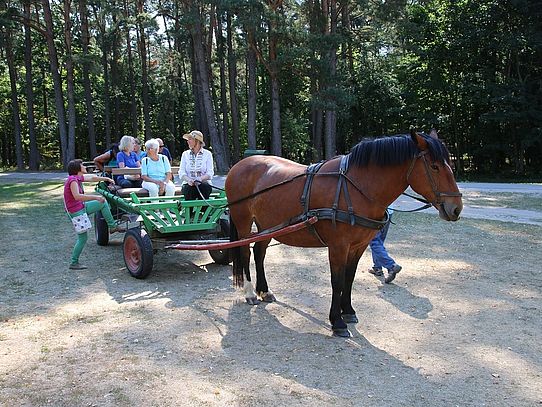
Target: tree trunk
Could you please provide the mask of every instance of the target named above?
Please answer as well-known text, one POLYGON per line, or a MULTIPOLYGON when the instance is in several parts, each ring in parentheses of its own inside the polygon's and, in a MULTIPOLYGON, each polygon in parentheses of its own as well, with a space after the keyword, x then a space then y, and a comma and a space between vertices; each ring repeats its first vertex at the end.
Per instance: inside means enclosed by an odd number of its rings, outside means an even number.
POLYGON ((104 115, 105 137, 106 148, 111 144, 111 137, 112 133, 111 128, 111 108, 110 85, 110 78, 108 62, 108 49, 105 38, 104 39, 102 45, 102 62, 104 81, 104 115))
POLYGON ((88 23, 88 14, 86 0, 79 0, 79 11, 81 23, 81 42, 83 54, 82 72, 83 76, 83 82, 87 115, 88 140, 89 144, 90 158, 95 157, 97 154, 94 118, 94 110, 90 77, 89 60, 89 47, 90 39, 88 23))
POLYGON ((14 64, 15 61, 13 53, 13 48, 11 32, 9 28, 4 28, 5 31, 2 33, 4 38, 4 43, 9 74, 11 90, 12 118, 13 118, 13 132, 15 144, 16 161, 17 169, 22 171, 24 168, 23 151, 22 147, 20 113, 19 105, 17 95, 18 95, 17 88, 17 76, 14 64))
MULTIPOLYGON (((333 98, 329 97, 327 101, 325 128, 325 158, 330 159, 336 155, 336 102, 333 98)), ((335 86, 337 62, 337 50, 335 45, 332 45, 328 52, 328 66, 329 74, 326 88, 328 89, 335 86)), ((336 0, 329 0, 329 7, 330 21, 329 34, 332 36, 336 34, 337 28, 337 13, 336 0)))
POLYGON ((247 110, 247 127, 248 149, 256 149, 256 120, 257 98, 256 69, 257 59, 256 52, 253 46, 254 40, 254 34, 252 30, 248 30, 248 41, 249 45, 247 51, 247 71, 248 69, 247 78, 248 93, 247 110))
POLYGON ((59 134, 61 149, 60 159, 65 168, 67 164, 68 136, 67 137, 66 119, 61 78, 59 72, 58 58, 55 44, 54 43, 54 36, 53 23, 49 0, 42 0, 44 19, 46 26, 46 39, 49 57, 51 72, 53 79, 55 98, 55 104, 59 130, 59 134))
POLYGON ((280 104, 279 93, 279 84, 278 79, 276 74, 271 75, 271 91, 272 113, 272 127, 271 150, 271 154, 278 156, 282 156, 281 131, 280 104))
MULTIPOLYGON (((272 116, 271 120, 272 124, 271 145, 271 154, 278 156, 282 155, 281 117, 279 81, 278 76, 279 72, 277 53, 278 42, 277 29, 277 21, 272 17, 269 26, 269 73, 271 84, 271 104, 272 116)), ((278 8, 282 2, 281 0, 276 0, 273 6, 273 11, 277 13, 278 8)))
POLYGON ((207 123, 205 119, 205 111, 201 87, 201 83, 199 69, 194 56, 194 47, 192 38, 190 38, 190 57, 191 77, 192 93, 194 100, 194 121, 195 127, 201 131, 205 134, 209 134, 209 131, 207 123))
POLYGON ((105 140, 106 146, 109 146, 111 142, 111 115, 110 84, 110 77, 108 63, 108 57, 109 51, 108 42, 106 36, 106 25, 104 13, 99 14, 96 5, 93 4, 92 6, 95 17, 96 24, 100 32, 101 56, 104 83, 103 88, 104 118, 104 122, 105 140))
POLYGON ((220 79, 220 96, 221 102, 222 126, 222 140, 228 158, 228 162, 230 161, 229 136, 229 130, 228 103, 226 77, 226 67, 225 65, 226 61, 225 42, 222 31, 223 25, 221 15, 220 16, 221 11, 219 7, 217 7, 216 14, 216 24, 215 33, 217 44, 217 55, 219 63, 220 79))
POLYGON ((111 142, 118 142, 121 136, 121 114, 120 92, 119 87, 120 83, 119 66, 119 54, 118 23, 118 19, 116 15, 112 15, 113 25, 113 29, 108 34, 106 31, 106 36, 111 38, 111 49, 110 51, 112 56, 110 60, 110 87, 112 92, 113 120, 111 131, 111 142))
MULTIPOLYGON (((140 21, 138 24, 139 36, 139 46, 141 67, 142 97, 144 121, 144 128, 145 140, 151 139, 150 110, 149 89, 148 80, 147 46, 146 41, 146 33, 143 25, 140 21)), ((137 12, 139 16, 143 16, 144 11, 144 0, 137 0, 137 12)))
POLYGON ((229 85, 230 104, 231 110, 232 132, 233 154, 233 162, 237 162, 240 158, 239 122, 239 112, 237 96, 237 71, 236 60, 233 49, 231 18, 230 12, 227 12, 227 42, 229 85))
MULTIPOLYGON (((29 139, 29 169, 34 171, 39 170, 40 160, 39 150, 37 144, 35 124, 34 107, 33 75, 32 70, 32 47, 31 30, 29 26, 25 24, 24 28, 25 34, 25 53, 24 57, 25 61, 25 69, 27 108, 27 115, 29 139)), ((30 9, 31 5, 29 0, 24 0, 24 14, 26 19, 30 20, 30 9)))
MULTIPOLYGON (((169 106, 166 110, 165 115, 169 117, 166 124, 173 138, 173 142, 169 144, 169 149, 172 157, 177 157, 176 147, 178 143, 174 142, 178 139, 177 134, 176 122, 177 100, 175 96, 175 92, 171 93, 169 106)), ((167 27, 168 27, 166 18, 163 14, 163 25, 165 28, 165 32, 168 45, 168 51, 170 56, 174 56, 175 54, 170 33, 167 27)), ((168 79, 174 87, 177 82, 177 77, 178 65, 168 64, 168 79)))
POLYGON ((67 93, 68 107, 68 138, 67 161, 73 160, 75 157, 75 133, 76 123, 75 100, 74 66, 73 61, 72 48, 71 44, 72 38, 72 22, 70 17, 71 11, 71 0, 64 0, 64 38, 66 49, 66 60, 65 64, 66 68, 67 93))
POLYGON ((205 113, 206 120, 209 130, 209 134, 218 171, 225 173, 229 167, 225 148, 220 139, 217 128, 215 111, 214 110, 210 87, 208 69, 205 59, 204 41, 202 33, 201 17, 198 11, 193 7, 195 21, 190 27, 191 34, 194 53, 194 59, 198 70, 201 88, 202 101, 205 113))
POLYGON ((323 111, 317 107, 316 101, 314 100, 318 93, 318 81, 316 77, 311 77, 311 94, 313 98, 311 105, 311 129, 312 151, 311 158, 313 162, 318 162, 322 160, 322 141, 323 119, 323 111))
MULTIPOLYGON (((128 78, 130 85, 130 98, 131 116, 131 120, 132 136, 137 138, 138 134, 138 117, 137 110, 136 89, 135 85, 134 72, 132 50, 130 31, 130 28, 128 24, 125 24, 126 47, 127 49, 128 71, 128 78)), ((124 3, 125 18, 129 18, 128 2, 125 0, 124 3)))

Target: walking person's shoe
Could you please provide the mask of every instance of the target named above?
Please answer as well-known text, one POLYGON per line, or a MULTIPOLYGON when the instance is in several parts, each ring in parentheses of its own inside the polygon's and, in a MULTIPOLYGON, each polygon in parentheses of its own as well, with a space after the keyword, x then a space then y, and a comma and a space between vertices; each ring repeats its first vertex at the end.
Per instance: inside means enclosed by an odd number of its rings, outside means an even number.
POLYGON ((368 272, 376 276, 381 276, 383 275, 383 271, 382 268, 378 267, 372 267, 368 269, 368 272))
POLYGON ((396 276, 402 269, 401 265, 395 264, 389 269, 388 270, 388 275, 385 279, 385 283, 390 283, 394 280, 396 276))
POLYGON ((83 270, 88 268, 88 267, 79 263, 72 263, 71 265, 70 263, 69 269, 74 270, 83 270))

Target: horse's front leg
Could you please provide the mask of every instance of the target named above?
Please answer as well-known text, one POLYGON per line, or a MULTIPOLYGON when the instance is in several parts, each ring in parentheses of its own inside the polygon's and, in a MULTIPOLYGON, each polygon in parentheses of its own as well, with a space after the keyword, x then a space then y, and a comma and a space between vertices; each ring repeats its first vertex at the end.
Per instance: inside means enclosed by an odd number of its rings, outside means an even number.
POLYGON ((267 248, 270 242, 270 239, 255 243, 253 250, 254 250, 254 257, 256 269, 256 292, 263 302, 272 302, 276 301, 275 296, 269 288, 266 280, 264 268, 264 261, 266 253, 267 248))
POLYGON ((348 258, 348 262, 345 268, 345 286, 341 298, 341 302, 342 318, 345 323, 357 323, 358 321, 355 310, 352 306, 351 302, 352 287, 358 264, 361 257, 366 248, 366 244, 365 247, 350 251, 348 258))
POLYGON ((331 271, 332 299, 329 317, 331 323, 334 336, 349 337, 352 335, 348 330, 347 325, 343 319, 341 309, 342 297, 345 287, 345 272, 347 260, 346 250, 343 248, 335 248, 329 247, 328 253, 331 271))

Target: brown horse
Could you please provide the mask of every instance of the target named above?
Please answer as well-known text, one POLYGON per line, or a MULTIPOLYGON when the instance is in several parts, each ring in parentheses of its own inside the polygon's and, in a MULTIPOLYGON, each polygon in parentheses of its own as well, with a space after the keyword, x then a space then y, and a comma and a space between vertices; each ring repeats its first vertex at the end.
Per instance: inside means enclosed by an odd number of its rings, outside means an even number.
MULTIPOLYGON (((348 155, 324 162, 320 168, 310 168, 280 157, 268 156, 252 156, 237 163, 229 172, 225 186, 230 208, 232 241, 249 236, 253 222, 260 231, 292 224, 317 215, 319 221, 305 229, 276 238, 279 242, 298 247, 327 247, 331 271, 332 299, 329 317, 334 335, 350 336, 346 323, 359 322, 351 303, 351 289, 359 260, 371 240, 387 220, 386 209, 409 186, 438 209, 441 218, 448 221, 458 221, 462 206, 462 200, 451 168, 448 150, 438 138, 411 131, 410 135, 396 136, 364 141, 356 145, 348 155)), ((264 259, 269 239, 254 244, 256 272, 256 293, 252 286, 249 267, 250 251, 247 245, 233 250, 233 269, 235 284, 243 288, 247 302, 254 304, 259 302, 256 294, 264 301, 274 301, 275 297, 268 287, 264 270, 264 259), (243 280, 243 271, 247 281, 243 280)))

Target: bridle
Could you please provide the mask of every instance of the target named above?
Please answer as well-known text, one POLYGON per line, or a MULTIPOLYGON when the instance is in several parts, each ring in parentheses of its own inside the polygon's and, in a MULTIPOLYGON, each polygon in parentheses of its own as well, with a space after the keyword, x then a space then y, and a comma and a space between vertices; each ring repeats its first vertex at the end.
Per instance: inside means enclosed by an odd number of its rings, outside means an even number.
POLYGON ((436 207, 444 202, 442 198, 451 197, 462 197, 462 192, 443 192, 439 191, 438 186, 431 174, 430 166, 427 160, 426 155, 428 154, 428 150, 423 150, 414 156, 412 160, 406 175, 406 179, 408 184, 410 185, 409 178, 412 172, 417 159, 422 158, 426 175, 428 179, 431 186, 432 191, 436 198, 431 204, 436 207))

